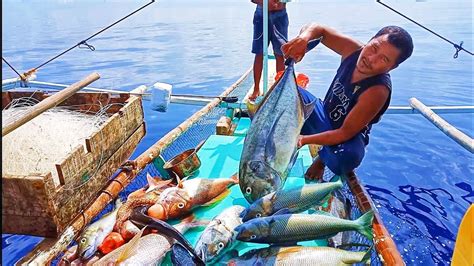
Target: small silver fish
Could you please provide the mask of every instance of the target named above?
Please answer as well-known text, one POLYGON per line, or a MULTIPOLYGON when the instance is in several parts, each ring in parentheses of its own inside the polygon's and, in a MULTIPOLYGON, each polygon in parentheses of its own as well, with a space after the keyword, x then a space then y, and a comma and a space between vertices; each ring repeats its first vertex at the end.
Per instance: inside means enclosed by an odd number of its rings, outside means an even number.
POLYGON ((195 249, 197 253, 206 263, 215 261, 227 250, 233 248, 236 244, 236 232, 233 230, 238 226, 242 224, 242 220, 239 218, 240 214, 245 208, 239 205, 235 205, 226 209, 212 220, 202 233, 196 244, 195 249))
POLYGON ((108 234, 111 233, 114 227, 116 220, 117 212, 122 203, 119 197, 116 201, 115 209, 102 217, 102 218, 90 225, 86 228, 79 238, 78 249, 78 255, 82 260, 86 260, 92 257, 97 250, 98 247, 103 241, 108 234))

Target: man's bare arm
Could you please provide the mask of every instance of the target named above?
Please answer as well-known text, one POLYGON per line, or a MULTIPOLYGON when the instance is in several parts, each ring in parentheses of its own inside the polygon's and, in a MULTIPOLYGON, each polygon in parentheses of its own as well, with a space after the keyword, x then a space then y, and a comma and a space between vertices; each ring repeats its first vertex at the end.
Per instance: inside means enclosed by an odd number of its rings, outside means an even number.
POLYGON ((302 136, 299 141, 299 146, 307 144, 332 145, 336 145, 344 142, 352 138, 364 128, 378 113, 381 110, 389 96, 389 91, 384 85, 378 85, 370 88, 360 95, 358 101, 346 118, 342 126, 338 129, 332 130, 317 134, 305 136, 302 136))
POLYGON ((302 28, 298 36, 284 45, 283 44, 282 50, 286 57, 292 57, 298 62, 302 59, 305 53, 307 44, 310 41, 322 37, 322 43, 326 46, 340 55, 344 59, 355 51, 362 47, 363 44, 356 40, 333 29, 327 26, 312 23, 307 25, 302 28))

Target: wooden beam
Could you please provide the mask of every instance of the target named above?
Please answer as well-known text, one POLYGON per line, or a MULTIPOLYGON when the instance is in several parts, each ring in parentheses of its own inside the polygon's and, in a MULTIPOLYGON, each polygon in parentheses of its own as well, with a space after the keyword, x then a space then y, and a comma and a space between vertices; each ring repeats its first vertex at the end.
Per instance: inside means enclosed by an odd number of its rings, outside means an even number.
POLYGON ((56 106, 71 96, 76 92, 91 83, 100 78, 99 73, 93 73, 80 81, 75 83, 63 90, 48 98, 33 106, 34 107, 24 115, 8 124, 4 127, 2 127, 2 137, 8 134, 17 128, 49 109, 56 106))

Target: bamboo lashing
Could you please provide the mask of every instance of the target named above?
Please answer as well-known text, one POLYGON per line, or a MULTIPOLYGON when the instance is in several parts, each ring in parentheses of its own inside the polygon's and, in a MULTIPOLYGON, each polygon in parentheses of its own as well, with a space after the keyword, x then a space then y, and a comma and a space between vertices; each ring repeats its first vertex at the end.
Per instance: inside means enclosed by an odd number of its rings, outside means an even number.
POLYGON ((410 98, 410 105, 414 108, 418 110, 422 115, 437 127, 444 133, 459 144, 472 153, 474 153, 474 140, 447 122, 422 103, 416 98, 410 98))
POLYGON ((8 134, 17 128, 26 123, 47 110, 58 105, 64 101, 78 91, 88 85, 100 78, 99 73, 92 73, 85 78, 78 82, 77 82, 58 92, 46 99, 33 106, 31 110, 28 110, 26 114, 2 127, 2 137, 8 134))
MULTIPOLYGON (((88 223, 104 209, 106 205, 110 203, 126 186, 130 184, 137 175, 143 169, 162 153, 160 152, 173 143, 174 140, 187 130, 203 116, 208 113, 222 101, 218 97, 163 137, 139 156, 135 160, 131 162, 133 169, 121 169, 118 175, 108 185, 105 189, 106 193, 101 193, 93 204, 87 208, 84 212, 76 217, 66 231, 68 233, 62 235, 57 242, 51 244, 49 250, 35 250, 36 255, 28 259, 22 259, 21 265, 44 265, 48 264, 61 252, 67 249, 67 247, 88 223)), ((223 97, 228 95, 251 73, 251 67, 231 86, 220 95, 223 97)))

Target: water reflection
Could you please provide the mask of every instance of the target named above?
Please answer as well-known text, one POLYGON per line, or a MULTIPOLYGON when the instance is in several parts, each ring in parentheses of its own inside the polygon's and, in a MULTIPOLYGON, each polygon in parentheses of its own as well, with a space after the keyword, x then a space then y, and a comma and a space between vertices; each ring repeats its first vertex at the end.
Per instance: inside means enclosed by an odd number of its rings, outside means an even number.
MULTIPOLYGON (((411 261, 420 263, 413 250, 407 249, 411 241, 419 253, 430 253, 434 264, 445 264, 450 261, 453 250, 453 243, 456 237, 455 232, 452 227, 450 213, 454 206, 465 209, 464 205, 457 202, 453 196, 446 189, 440 188, 428 188, 416 187, 412 185, 404 185, 398 187, 398 193, 378 187, 367 185, 368 191, 383 213, 383 207, 391 214, 397 217, 393 225, 391 222, 386 225, 389 232, 396 235, 394 239, 407 263, 411 261)), ((468 197, 472 195, 472 189, 469 195, 463 197, 468 197)))

